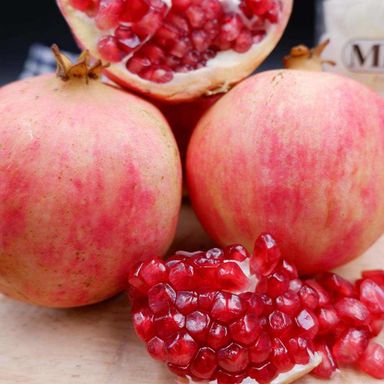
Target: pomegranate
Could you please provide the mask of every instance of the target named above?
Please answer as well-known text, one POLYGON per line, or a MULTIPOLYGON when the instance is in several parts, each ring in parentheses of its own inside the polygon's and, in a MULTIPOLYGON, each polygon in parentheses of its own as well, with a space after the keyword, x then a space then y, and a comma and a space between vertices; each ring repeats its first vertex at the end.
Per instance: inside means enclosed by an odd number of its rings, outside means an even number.
POLYGON ((288 260, 295 263, 301 272, 310 273, 328 270, 352 260, 368 248, 384 232, 384 176, 382 169, 384 162, 384 100, 360 84, 343 77, 326 73, 284 69, 261 73, 246 80, 221 98, 204 116, 195 129, 188 151, 186 166, 189 192, 195 211, 210 236, 220 245, 239 241, 249 247, 257 234, 265 230, 275 236, 288 260))
POLYGON ((156 254, 163 255, 174 237, 181 198, 181 169, 177 148, 169 127, 160 112, 146 101, 95 80, 103 68, 100 62, 90 66, 87 53, 83 54, 79 62, 73 65, 55 49, 59 66, 59 79, 52 74, 10 84, 0 90, 0 202, 0 290, 13 298, 49 307, 74 307, 97 302, 124 290, 128 271, 132 264, 156 254))
POLYGON ((105 72, 112 80, 124 87, 129 87, 161 100, 174 101, 188 100, 224 89, 248 76, 270 53, 280 38, 287 24, 292 8, 292 0, 57 0, 62 13, 68 22, 80 46, 88 48, 94 57, 99 57, 112 63, 111 67, 105 72))
MULTIPOLYGON (((130 275, 130 296, 133 304, 132 317, 137 334, 146 343, 149 354, 164 363, 179 376, 195 380, 215 381, 219 384, 259 383, 280 383, 293 380, 311 371, 316 377, 331 378, 339 366, 352 365, 375 377, 383 378, 382 367, 384 363, 383 346, 370 341, 377 333, 372 331, 372 326, 377 320, 384 319, 384 311, 371 311, 364 304, 364 296, 359 286, 371 280, 365 278, 352 284, 335 274, 319 274, 310 278, 300 279, 296 267, 284 259, 274 239, 268 234, 263 234, 258 238, 252 255, 241 245, 228 246, 223 249, 214 248, 204 252, 178 252, 166 261, 155 259, 140 263, 130 275), (333 289, 329 289, 329 281, 338 281, 353 286, 353 293, 346 292, 342 283, 333 289)), ((377 292, 384 293, 384 285, 377 284, 368 288, 373 295, 377 292)), ((384 304, 384 297, 380 296, 378 306, 384 304)))

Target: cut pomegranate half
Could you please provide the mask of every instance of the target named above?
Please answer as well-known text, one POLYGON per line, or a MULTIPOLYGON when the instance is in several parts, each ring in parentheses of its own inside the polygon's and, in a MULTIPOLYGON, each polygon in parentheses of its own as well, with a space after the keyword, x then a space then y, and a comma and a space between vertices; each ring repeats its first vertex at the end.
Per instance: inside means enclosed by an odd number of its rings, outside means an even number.
POLYGON ((300 280, 295 267, 283 259, 277 244, 269 234, 263 234, 257 239, 252 256, 242 245, 232 245, 222 250, 217 248, 204 252, 178 252, 166 261, 154 260, 141 263, 130 276, 130 295, 133 306, 133 322, 137 333, 146 344, 149 354, 167 365, 171 371, 188 381, 205 381, 221 384, 288 383, 310 372, 319 378, 332 378, 339 366, 352 365, 375 377, 381 376, 379 368, 383 363, 383 347, 370 341, 381 331, 384 315, 384 292, 382 286, 372 282, 372 275, 357 281, 354 285, 336 274, 324 274, 300 280), (366 307, 363 302, 374 300, 376 304, 366 307))
POLYGON ((81 47, 89 49, 92 55, 112 63, 106 73, 112 80, 124 87, 132 88, 159 99, 171 101, 189 100, 225 89, 249 75, 269 54, 278 42, 287 24, 292 8, 292 0, 57 0, 60 8, 81 47))

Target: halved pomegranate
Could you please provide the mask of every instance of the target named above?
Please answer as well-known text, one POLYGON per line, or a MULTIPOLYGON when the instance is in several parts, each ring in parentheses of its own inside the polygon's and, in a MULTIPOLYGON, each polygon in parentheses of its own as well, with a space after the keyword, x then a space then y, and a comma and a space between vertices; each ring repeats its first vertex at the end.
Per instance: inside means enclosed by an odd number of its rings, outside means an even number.
POLYGON ((112 63, 106 74, 117 83, 124 87, 130 87, 157 98, 172 101, 188 100, 226 88, 247 76, 267 57, 279 40, 287 24, 292 8, 292 0, 57 0, 60 8, 81 47, 89 49, 92 55, 112 63))
POLYGON ((339 366, 352 365, 378 378, 384 373, 378 368, 384 365, 383 347, 369 341, 381 331, 384 312, 380 307, 384 303, 383 286, 365 278, 353 285, 335 274, 320 275, 313 278, 300 279, 295 267, 283 259, 280 250, 271 235, 263 234, 258 239, 252 256, 240 245, 194 253, 178 252, 166 261, 156 259, 142 263, 130 275, 130 295, 133 306, 133 321, 137 334, 143 339, 151 356, 164 363, 178 376, 195 381, 211 381, 219 384, 288 383, 310 372, 321 378, 331 378, 339 366), (372 311, 363 304, 368 299, 375 298, 377 302, 372 311), (345 289, 351 285, 352 291, 345 289))

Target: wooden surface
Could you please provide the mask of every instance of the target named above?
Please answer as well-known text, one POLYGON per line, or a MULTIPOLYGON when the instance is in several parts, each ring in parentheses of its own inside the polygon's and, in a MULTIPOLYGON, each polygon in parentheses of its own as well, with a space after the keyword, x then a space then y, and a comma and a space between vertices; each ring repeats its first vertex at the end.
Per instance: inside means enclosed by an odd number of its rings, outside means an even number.
MULTIPOLYGON (((97 305, 79 309, 65 310, 44 309, 16 302, 0 296, 0 384, 172 384, 176 381, 163 367, 147 357, 144 347, 134 334, 130 321, 128 302, 125 296, 121 296, 97 305)), ((340 273, 349 278, 357 278, 362 269, 384 268, 384 236, 360 259, 340 269, 340 273)), ((190 249, 197 242, 200 248, 209 243, 194 219, 189 208, 184 208, 183 215, 184 220, 179 231, 176 247, 190 249)), ((383 382, 349 370, 344 370, 328 383, 337 384, 373 384, 383 382)), ((297 382, 303 384, 326 383, 308 376, 297 382)), ((380 339, 384 342, 383 334, 380 339)))

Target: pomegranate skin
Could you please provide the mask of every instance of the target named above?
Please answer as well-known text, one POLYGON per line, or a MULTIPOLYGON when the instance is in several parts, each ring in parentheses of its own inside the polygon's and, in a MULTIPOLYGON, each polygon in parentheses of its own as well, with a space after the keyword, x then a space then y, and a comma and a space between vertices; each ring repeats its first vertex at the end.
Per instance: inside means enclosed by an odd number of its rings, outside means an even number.
POLYGON ((198 216, 211 237, 220 244, 236 242, 252 247, 254 238, 261 232, 271 233, 281 245, 282 252, 305 273, 327 270, 347 262, 360 255, 384 232, 384 175, 382 171, 384 162, 384 102, 379 96, 354 81, 332 74, 282 70, 262 73, 250 78, 236 87, 215 104, 201 120, 194 132, 187 154, 187 173, 189 193, 198 216))
POLYGON ((144 100, 93 80, 73 79, 65 83, 51 74, 36 78, 20 81, 1 88, 0 94, 0 291, 16 299, 48 307, 73 307, 99 302, 125 289, 128 270, 139 260, 165 254, 175 234, 181 198, 181 167, 177 146, 166 121, 157 109, 144 100))

